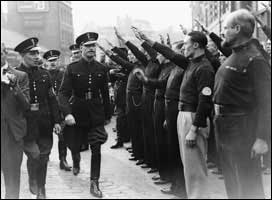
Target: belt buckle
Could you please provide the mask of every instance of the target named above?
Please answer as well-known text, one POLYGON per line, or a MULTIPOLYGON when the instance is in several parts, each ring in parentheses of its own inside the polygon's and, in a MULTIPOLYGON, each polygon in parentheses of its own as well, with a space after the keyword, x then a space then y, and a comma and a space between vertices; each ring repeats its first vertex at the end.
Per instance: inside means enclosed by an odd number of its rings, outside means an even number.
POLYGON ((30 104, 30 110, 33 111, 39 111, 39 103, 33 103, 35 104, 30 104))

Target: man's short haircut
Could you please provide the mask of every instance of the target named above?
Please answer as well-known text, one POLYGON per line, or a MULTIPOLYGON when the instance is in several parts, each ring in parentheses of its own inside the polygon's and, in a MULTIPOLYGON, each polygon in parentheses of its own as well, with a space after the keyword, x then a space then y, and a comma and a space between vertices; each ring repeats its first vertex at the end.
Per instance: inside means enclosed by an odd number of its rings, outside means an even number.
POLYGON ((207 38, 205 34, 199 31, 193 31, 189 33, 188 32, 188 36, 190 36, 191 41, 194 42, 198 43, 199 44, 199 48, 200 48, 204 49, 208 43, 208 42, 207 38))
POLYGON ((247 10, 245 9, 239 9, 239 10, 232 12, 230 15, 232 21, 231 22, 232 26, 239 25, 240 25, 241 29, 241 34, 246 37, 249 38, 251 38, 254 32, 255 26, 255 19, 253 15, 247 10))

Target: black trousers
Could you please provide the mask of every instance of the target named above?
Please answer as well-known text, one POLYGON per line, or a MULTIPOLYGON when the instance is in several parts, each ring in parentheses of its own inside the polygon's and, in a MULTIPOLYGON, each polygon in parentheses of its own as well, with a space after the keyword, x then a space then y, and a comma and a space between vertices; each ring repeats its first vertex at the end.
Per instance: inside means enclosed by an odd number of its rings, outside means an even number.
MULTIPOLYGON (((23 157, 23 142, 21 141, 16 141, 13 135, 5 131, 4 131, 2 132, 1 133, 1 168, 3 172, 4 179, 5 185, 5 198, 8 199, 19 199, 20 185, 21 165, 23 157)), ((2 124, 1 123, 1 128, 6 125, 2 124)))
POLYGON ((254 129, 256 126, 254 122, 254 116, 248 115, 216 115, 214 119, 215 127, 218 140, 220 147, 220 156, 221 162, 227 194, 230 199, 236 198, 238 199, 242 198, 246 198, 263 199, 264 195, 260 165, 260 157, 251 159, 251 149, 256 139, 256 134, 254 129))
POLYGON ((168 167, 171 182, 181 188, 181 190, 186 191, 185 188, 185 182, 183 166, 181 159, 179 147, 177 128, 177 124, 178 108, 178 101, 176 100, 165 100, 165 117, 167 125, 167 138, 168 148, 167 146, 168 152, 168 167))
POLYGON ((155 138, 156 152, 156 156, 158 163, 158 168, 161 179, 168 180, 170 179, 169 174, 168 165, 167 167, 168 159, 168 151, 167 132, 163 126, 165 119, 165 103, 164 98, 156 98, 154 102, 154 128, 155 138))
POLYGON ((133 153, 137 159, 143 159, 144 157, 144 143, 142 129, 142 110, 141 94, 128 92, 126 97, 127 103, 127 112, 128 126, 128 130, 131 134, 131 138, 133 153))
MULTIPOLYGON (((215 128, 213 123, 210 124, 210 129, 208 141, 208 147, 207 158, 207 162, 211 162, 215 164, 219 170, 223 170, 221 168, 221 164, 219 156, 220 146, 221 145, 218 145, 216 141, 215 128)), ((211 121, 213 121, 214 116, 210 116, 209 119, 211 121)))
POLYGON ((49 135, 40 135, 36 140, 30 141, 25 141, 25 145, 24 150, 28 158, 27 161, 27 168, 29 177, 32 181, 37 183, 38 187, 44 187, 46 183, 47 167, 49 159, 49 155, 50 155, 53 144, 53 137, 52 133, 51 135, 47 134, 49 135))
POLYGON ((99 180, 100 176, 101 162, 101 145, 99 144, 93 144, 95 145, 91 145, 91 167, 90 172, 91 176, 91 180, 99 180))
POLYGON ((117 112, 116 124, 117 136, 117 141, 122 143, 124 142, 128 142, 130 139, 130 135, 127 129, 127 120, 126 109, 126 105, 118 105, 116 110, 117 112))
POLYGON ((149 167, 153 168, 157 168, 158 166, 158 162, 156 154, 155 136, 154 125, 154 94, 144 89, 143 98, 142 116, 143 120, 143 127, 144 147, 144 159, 145 163, 149 165, 149 167))
POLYGON ((103 125, 93 128, 87 128, 75 126, 70 127, 68 126, 64 128, 66 128, 65 133, 65 140, 68 141, 68 148, 72 151, 72 155, 74 163, 74 167, 80 168, 80 161, 81 159, 80 154, 82 141, 86 141, 91 147, 91 173, 90 178, 93 180, 97 180, 100 178, 101 158, 101 145, 106 142, 107 138, 107 134, 103 125))
POLYGON ((67 145, 65 141, 63 136, 59 136, 58 139, 58 145, 59 159, 60 161, 63 157, 64 158, 66 159, 67 153, 67 145))

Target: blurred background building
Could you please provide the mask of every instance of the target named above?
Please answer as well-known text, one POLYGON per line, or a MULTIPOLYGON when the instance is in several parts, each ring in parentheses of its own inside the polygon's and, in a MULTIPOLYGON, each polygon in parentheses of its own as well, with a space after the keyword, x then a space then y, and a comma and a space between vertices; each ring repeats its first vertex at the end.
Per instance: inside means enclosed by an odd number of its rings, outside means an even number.
POLYGON ((69 62, 70 52, 68 46, 74 43, 74 34, 71 1, 7 1, 7 11, 5 14, 2 9, 2 0, 1 3, 1 40, 6 42, 8 47, 14 48, 16 44, 29 37, 39 37, 39 43, 43 48, 44 51, 50 49, 56 49, 62 51, 61 59, 64 64, 67 64, 69 62), (9 35, 10 32, 13 35, 9 35), (13 43, 10 43, 12 39, 13 43), (4 29, 2 32, 2 28, 4 29))
MULTIPOLYGON (((223 30, 223 24, 224 20, 229 13, 242 8, 247 8, 247 4, 251 7, 258 13, 261 20, 268 25, 271 26, 271 12, 265 12, 265 8, 262 5, 262 3, 267 4, 271 1, 191 1, 192 17, 192 23, 195 24, 194 19, 196 19, 202 23, 203 25, 207 27, 209 31, 215 32, 216 34, 220 34, 223 30)), ((254 35, 261 41, 265 41, 266 39, 260 27, 258 25, 254 35)))

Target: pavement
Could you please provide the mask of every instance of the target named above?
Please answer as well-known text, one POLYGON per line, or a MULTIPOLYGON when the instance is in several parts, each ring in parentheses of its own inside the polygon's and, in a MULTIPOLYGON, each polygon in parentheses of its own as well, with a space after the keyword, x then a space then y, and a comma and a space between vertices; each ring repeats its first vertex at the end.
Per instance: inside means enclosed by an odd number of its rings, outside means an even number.
MULTIPOLYGON (((124 148, 114 150, 110 149, 110 146, 115 143, 116 133, 111 130, 115 125, 115 119, 113 118, 110 124, 105 127, 109 134, 109 139, 102 147, 102 161, 101 168, 100 189, 102 190, 104 199, 172 199, 176 196, 161 194, 160 189, 170 187, 170 185, 157 186, 153 182, 151 178, 156 174, 147 174, 148 169, 143 169, 135 165, 136 161, 129 161, 130 154, 126 151, 125 147, 130 146, 130 143, 126 143, 124 148)), ((90 163, 91 154, 90 150, 81 153, 81 170, 79 175, 75 176, 70 172, 66 172, 59 169, 58 151, 57 144, 57 137, 54 135, 54 143, 49 162, 47 175, 46 192, 48 199, 97 199, 91 195, 89 191, 90 163)), ((209 190, 211 199, 227 199, 223 180, 218 179, 216 175, 209 173, 209 190)), ((31 195, 28 188, 28 178, 26 166, 26 156, 24 155, 21 171, 21 184, 20 199, 35 199, 35 196, 31 195)), ((267 199, 271 199, 271 175, 265 175, 263 180, 267 199)), ((4 191, 5 191, 2 171, 1 173, 1 198, 4 197, 4 191)), ((70 165, 72 165, 72 161, 70 152, 68 152, 67 160, 70 165)))

